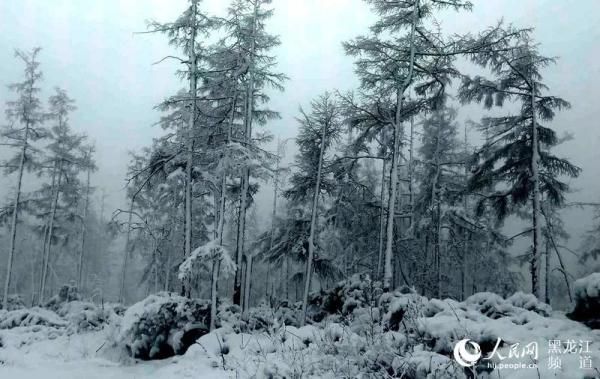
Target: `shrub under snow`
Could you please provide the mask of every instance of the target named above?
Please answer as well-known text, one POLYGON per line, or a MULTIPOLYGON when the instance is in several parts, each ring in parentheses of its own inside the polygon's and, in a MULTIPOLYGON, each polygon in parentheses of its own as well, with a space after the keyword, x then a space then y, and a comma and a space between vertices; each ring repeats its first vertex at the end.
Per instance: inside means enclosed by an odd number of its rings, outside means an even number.
POLYGON ((574 320, 582 322, 591 328, 596 329, 600 329, 600 273, 593 273, 593 274, 577 280, 574 285, 575 302, 576 302, 574 310, 567 316, 574 320))
POLYGON ((0 311, 0 329, 10 329, 18 327, 41 326, 45 326, 59 328, 66 327, 68 323, 55 313, 49 310, 37 307, 33 307, 35 308, 12 310, 14 311, 0 311))
POLYGON ((100 330, 109 320, 110 311, 98 307, 92 303, 80 301, 72 301, 62 303, 57 311, 58 315, 66 319, 69 323, 71 328, 76 332, 95 330, 100 330))
POLYGON ((210 306, 206 303, 163 292, 156 295, 152 295, 130 307, 125 313, 121 325, 117 343, 124 347, 131 357, 145 360, 166 358, 175 355, 183 354, 198 338, 208 332, 210 317, 210 306))
MULTIPOLYGON (((7 309, 5 310, 10 311, 25 308, 25 304, 21 296, 17 295, 10 295, 8 296, 7 309)), ((0 300, 0 311, 3 307, 3 302, 1 297, 0 300)))
POLYGON ((49 299, 43 307, 48 308, 54 311, 58 311, 58 310, 64 303, 69 302, 81 300, 77 287, 73 285, 63 285, 60 289, 58 294, 49 299))

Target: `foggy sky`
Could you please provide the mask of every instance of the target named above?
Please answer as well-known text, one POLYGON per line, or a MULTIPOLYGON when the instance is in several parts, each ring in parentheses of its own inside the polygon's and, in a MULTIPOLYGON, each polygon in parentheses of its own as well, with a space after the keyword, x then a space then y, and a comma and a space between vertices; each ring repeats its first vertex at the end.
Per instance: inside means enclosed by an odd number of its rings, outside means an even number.
MULTIPOLYGON (((174 52, 162 35, 133 34, 145 30, 145 20, 172 21, 185 7, 185 0, 0 0, 0 91, 0 123, 4 123, 4 102, 13 97, 4 85, 22 79, 22 66, 13 56, 14 47, 27 50, 38 45, 43 48, 39 57, 44 75, 42 99, 46 99, 54 86, 61 86, 76 100, 78 109, 70 118, 73 129, 87 134, 96 142, 99 171, 93 176, 93 184, 106 190, 108 212, 123 203, 126 168, 129 158, 127 152, 149 146, 152 139, 163 132, 157 127, 151 127, 161 115, 152 107, 184 86, 172 75, 178 64, 170 62, 153 65, 159 59, 174 52)), ((560 57, 558 64, 545 70, 545 79, 553 94, 564 97, 574 105, 572 110, 560 113, 552 124, 559 132, 568 131, 575 133, 575 139, 558 149, 559 154, 569 158, 583 169, 581 177, 571 183, 576 192, 569 196, 572 201, 600 201, 600 151, 600 129, 596 127, 599 114, 597 103, 600 96, 600 69, 598 48, 600 37, 600 2, 593 0, 570 2, 547 0, 475 0, 473 13, 445 13, 441 20, 445 31, 450 33, 475 32, 496 23, 501 17, 521 27, 533 26, 543 54, 560 57)), ((274 135, 287 138, 296 135, 297 126, 294 120, 299 105, 307 105, 311 99, 324 91, 333 89, 348 90, 357 86, 351 58, 345 57, 340 43, 365 32, 374 18, 361 0, 273 0, 275 13, 268 30, 280 36, 282 44, 275 52, 279 61, 279 70, 290 77, 284 93, 272 95, 271 107, 282 114, 283 118, 267 125, 274 135)), ((590 212, 569 211, 566 218, 567 226, 576 233, 589 227, 590 212)), ((227 0, 204 0, 202 8, 213 14, 223 15, 227 0)), ((461 112, 461 118, 478 120, 483 113, 477 106, 470 106, 461 112)), ((0 198, 5 198, 12 181, 0 178, 0 198)), ((265 193, 259 205, 271 195, 265 193)))

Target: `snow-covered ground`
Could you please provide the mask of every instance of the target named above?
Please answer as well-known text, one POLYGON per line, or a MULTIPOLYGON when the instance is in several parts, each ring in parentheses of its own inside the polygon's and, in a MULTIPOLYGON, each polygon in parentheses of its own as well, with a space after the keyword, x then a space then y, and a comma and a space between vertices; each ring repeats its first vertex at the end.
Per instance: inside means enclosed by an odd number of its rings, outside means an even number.
POLYGON ((118 357, 116 352, 105 346, 108 339, 108 330, 96 331, 70 335, 53 333, 46 328, 35 328, 27 327, 0 331, 4 345, 0 350, 0 378, 22 379, 138 379, 151 377, 155 379, 187 378, 208 379, 234 378, 236 374, 211 367, 211 362, 207 359, 198 359, 193 362, 182 357, 176 357, 159 361, 139 362, 135 363, 118 357))
MULTIPOLYGON (((124 314, 111 308, 99 310, 92 304, 81 302, 67 302, 54 309, 23 309, 11 312, 0 311, 0 378, 47 379, 125 379, 151 377, 155 379, 196 378, 200 379, 221 378, 373 378, 396 377, 410 379, 437 379, 468 378, 471 368, 460 366, 457 352, 464 359, 465 351, 457 350, 459 340, 470 339, 464 344, 480 348, 481 355, 475 359, 478 378, 520 379, 539 378, 582 379, 600 378, 600 330, 593 330, 538 301, 531 295, 519 293, 505 299, 493 293, 478 293, 462 302, 426 298, 410 291, 373 295, 369 281, 355 281, 321 296, 318 306, 312 307, 313 316, 327 308, 330 299, 337 299, 339 308, 311 326, 295 327, 287 324, 271 309, 264 306, 251 309, 242 321, 230 305, 219 310, 220 328, 199 338, 183 355, 161 360, 145 361, 132 359, 127 352, 159 345, 160 340, 179 345, 182 337, 177 328, 166 337, 151 337, 155 323, 165 321, 164 313, 187 321, 191 311, 163 313, 161 304, 181 305, 188 300, 169 294, 154 295, 132 307, 124 314), (516 369, 513 365, 530 365, 516 369)), ((470 349, 465 356, 476 355, 477 350, 470 349)), ((159 329, 163 330, 167 324, 161 323, 159 329)), ((174 324, 179 329, 187 324, 174 324)))
MULTIPOLYGON (((287 327, 277 335, 258 334, 234 334, 222 329, 201 338, 198 344, 192 346, 185 355, 158 361, 131 361, 118 356, 118 352, 106 346, 107 330, 68 335, 64 334, 57 335, 45 328, 18 328, 0 331, 4 345, 0 350, 0 378, 31 379, 128 379, 145 378, 164 379, 187 378, 208 379, 245 377, 274 378, 290 377, 294 373, 306 377, 336 378, 344 373, 344 367, 335 367, 346 358, 354 356, 348 347, 357 336, 339 324, 330 324, 322 328, 310 326, 302 328, 287 327), (340 337, 338 357, 333 360, 333 352, 329 351, 335 345, 334 340, 340 337), (225 358, 225 371, 219 353, 223 345, 229 347, 225 358), (320 369, 322 374, 314 376, 320 369)), ((528 328, 515 328, 506 320, 500 319, 483 326, 490 332, 500 331, 508 341, 539 342, 538 369, 501 369, 501 378, 550 378, 572 379, 595 378, 593 370, 580 369, 580 354, 561 354, 560 368, 549 369, 548 341, 561 336, 565 339, 592 341, 590 358, 597 368, 599 362, 598 345, 600 341, 600 333, 592 331, 560 316, 539 319, 540 325, 528 328)), ((442 333, 457 326, 451 320, 440 318, 434 328, 442 333)), ((415 355, 415 359, 422 359, 421 365, 435 365, 434 355, 424 351, 415 355)), ((452 362, 448 358, 437 363, 441 367, 452 362)), ((508 356, 509 347, 499 350, 501 355, 508 356)), ((514 363, 520 359, 507 359, 504 363, 514 363)), ((365 341, 356 340, 357 347, 365 341)))

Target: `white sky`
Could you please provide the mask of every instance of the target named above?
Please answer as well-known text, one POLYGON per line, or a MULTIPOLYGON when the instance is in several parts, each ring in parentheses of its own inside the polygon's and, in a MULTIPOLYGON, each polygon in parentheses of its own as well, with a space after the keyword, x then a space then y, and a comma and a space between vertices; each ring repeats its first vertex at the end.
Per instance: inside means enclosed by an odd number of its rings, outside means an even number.
MULTIPOLYGON (((152 107, 182 86, 173 75, 176 63, 151 64, 172 52, 161 35, 133 34, 145 30, 145 20, 171 21, 183 10, 185 0, 5 0, 0 2, 0 84, 7 84, 20 79, 22 67, 13 57, 13 48, 29 49, 35 46, 43 47, 40 57, 45 78, 43 85, 45 98, 55 85, 65 88, 76 101, 79 108, 71 119, 75 130, 87 133, 96 143, 99 171, 94 178, 94 184, 106 188, 111 209, 121 204, 128 156, 127 151, 149 145, 152 138, 162 132, 152 125, 160 115, 152 107)), ((599 200, 600 154, 600 130, 597 126, 600 91, 600 66, 598 56, 598 42, 600 38, 600 2, 593 0, 570 2, 550 0, 474 0, 475 7, 472 13, 444 14, 441 21, 448 32, 478 31, 502 18, 523 27, 533 26, 543 54, 561 57, 557 66, 547 69, 546 80, 552 91, 573 103, 573 109, 558 116, 553 125, 558 129, 574 131, 576 139, 559 150, 584 169, 583 176, 572 184, 582 190, 571 197, 578 200, 599 200)), ((361 0, 274 0, 275 15, 271 22, 271 31, 281 36, 282 46, 276 51, 279 61, 279 69, 290 77, 284 93, 273 95, 272 108, 281 112, 284 118, 269 125, 272 132, 285 138, 296 135, 295 118, 298 107, 327 89, 352 89, 356 84, 351 59, 344 56, 341 42, 363 33, 374 18, 361 0)), ((222 14, 228 0, 204 0, 203 7, 211 13, 222 14)), ((0 87, 0 123, 3 123, 3 108, 10 95, 5 87, 0 87)), ((469 107, 463 117, 479 118, 482 114, 477 107, 469 107)), ((580 231, 587 223, 576 222, 580 231)), ((6 188, 0 189, 0 197, 6 194, 6 188)), ((8 182, 4 179, 0 184, 5 187, 8 182)), ((573 214, 568 220, 578 220, 573 214)))

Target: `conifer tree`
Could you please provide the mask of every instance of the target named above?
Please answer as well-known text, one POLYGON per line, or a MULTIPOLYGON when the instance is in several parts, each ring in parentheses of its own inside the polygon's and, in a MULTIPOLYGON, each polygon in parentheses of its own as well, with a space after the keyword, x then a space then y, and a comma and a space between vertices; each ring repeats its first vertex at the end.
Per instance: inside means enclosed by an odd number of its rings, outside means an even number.
POLYGON ((356 57, 356 70, 361 82, 361 91, 368 104, 356 107, 363 121, 376 121, 380 128, 389 126, 393 130, 388 198, 384 262, 383 288, 389 291, 392 285, 392 251, 394 239, 394 223, 398 189, 401 148, 405 137, 403 123, 428 104, 432 105, 440 102, 450 77, 456 75, 457 71, 452 66, 453 57, 457 52, 454 45, 444 42, 439 32, 429 30, 427 21, 432 19, 435 10, 450 8, 457 10, 471 8, 471 3, 455 0, 448 1, 428 0, 405 0, 392 2, 383 0, 367 0, 379 18, 371 27, 371 35, 359 37, 344 44, 347 54, 356 57), (421 97, 418 101, 406 99, 411 88, 421 97), (453 51, 446 51, 446 46, 451 46, 453 51))
POLYGON ((517 209, 530 204, 531 214, 532 249, 530 261, 531 288, 534 295, 540 297, 539 273, 542 244, 542 226, 541 199, 543 195, 553 207, 563 204, 568 185, 560 180, 560 176, 577 177, 581 170, 567 160, 554 156, 550 150, 560 141, 554 130, 541 123, 553 120, 556 111, 569 108, 571 104, 559 97, 543 94, 549 89, 542 81, 542 69, 556 61, 552 58, 542 56, 531 42, 530 37, 526 34, 512 49, 480 54, 473 60, 491 70, 493 77, 489 79, 479 76, 473 78, 466 76, 460 88, 460 97, 463 103, 474 101, 484 104, 485 109, 503 105, 507 101, 513 101, 520 105, 520 113, 513 116, 487 117, 482 120, 482 126, 492 136, 476 155, 475 171, 470 181, 470 187, 473 192, 500 182, 508 188, 495 191, 480 203, 479 212, 483 210, 483 203, 489 200, 499 219, 503 219, 517 209))
POLYGON ((419 150, 422 165, 419 195, 416 202, 416 212, 421 219, 418 223, 433 238, 433 271, 436 276, 434 280, 435 296, 442 299, 442 283, 447 282, 442 279, 443 259, 443 252, 442 229, 446 214, 450 207, 459 206, 463 193, 460 171, 462 167, 458 149, 457 128, 455 121, 456 113, 455 109, 438 109, 423 121, 422 143, 419 150))
MULTIPOLYGON (((186 70, 178 72, 189 83, 189 90, 165 101, 161 106, 164 110, 173 107, 180 108, 181 103, 185 103, 185 112, 179 112, 186 118, 178 120, 179 136, 182 145, 176 155, 185 155, 185 168, 186 178, 184 202, 185 206, 184 217, 184 249, 186 258, 192 252, 193 192, 193 180, 194 158, 200 135, 200 109, 203 98, 200 84, 203 73, 202 66, 207 54, 206 45, 202 43, 201 37, 207 38, 215 29, 218 22, 200 11, 199 6, 200 0, 189 0, 189 5, 183 14, 179 16, 175 22, 167 23, 150 22, 149 27, 151 32, 160 32, 167 35, 170 44, 181 50, 185 58, 171 56, 167 57, 176 59, 185 64, 186 70)), ((185 283, 182 289, 183 293, 189 295, 190 289, 185 283)))
POLYGON ((326 161, 326 154, 341 133, 340 107, 330 94, 325 93, 311 103, 311 112, 307 113, 301 109, 301 116, 297 119, 300 124, 300 133, 296 140, 299 146, 300 152, 297 158, 299 170, 293 174, 290 180, 292 188, 285 193, 286 197, 295 202, 300 202, 310 199, 310 220, 306 245, 306 265, 304 278, 303 313, 303 321, 306 317, 306 312, 311 284, 315 255, 315 240, 318 234, 317 225, 319 202, 322 193, 329 193, 335 188, 335 184, 329 176, 330 165, 326 161))
POLYGON ((85 171, 86 179, 84 193, 82 193, 82 204, 80 242, 80 246, 78 264, 77 281, 78 289, 83 292, 84 288, 83 271, 86 246, 86 236, 88 232, 88 220, 90 204, 90 197, 93 190, 91 186, 91 176, 92 172, 97 170, 93 155, 94 153, 94 146, 92 145, 87 147, 83 148, 82 165, 82 171, 85 171))
POLYGON ((77 206, 82 194, 82 186, 78 175, 87 169, 89 162, 86 156, 85 136, 73 133, 69 124, 69 114, 75 110, 74 100, 70 98, 65 91, 59 88, 55 88, 55 94, 50 97, 50 116, 53 122, 49 135, 50 142, 47 147, 47 158, 45 164, 50 169, 51 184, 41 189, 42 197, 39 202, 39 208, 49 210, 46 219, 46 232, 44 238, 44 246, 42 254, 42 266, 40 282, 39 300, 40 304, 44 299, 51 256, 51 250, 53 243, 65 238, 69 232, 65 226, 77 213, 77 206))
MULTIPOLYGON (((238 58, 236 76, 240 81, 240 90, 235 91, 234 101, 240 101, 241 108, 242 127, 239 133, 239 143, 246 149, 252 151, 257 149, 257 139, 252 136, 256 134, 254 128, 255 124, 263 125, 269 120, 280 117, 278 113, 266 108, 260 108, 268 103, 269 99, 265 89, 272 88, 279 90, 283 89, 282 82, 286 79, 285 75, 274 71, 274 67, 277 61, 270 51, 280 44, 279 38, 268 33, 266 26, 267 21, 273 14, 273 9, 266 8, 271 4, 271 0, 234 0, 229 10, 229 18, 226 23, 231 43, 230 54, 238 58)), ((235 255, 236 271, 234 281, 233 302, 239 306, 242 302, 242 276, 243 268, 242 263, 245 259, 245 251, 246 214, 250 199, 250 182, 252 165, 244 165, 240 177, 240 194, 238 211, 235 255)))
POLYGON ((39 68, 38 54, 41 48, 35 48, 30 52, 16 51, 15 56, 23 62, 25 66, 24 71, 25 77, 23 81, 9 85, 9 89, 16 94, 16 99, 7 102, 6 116, 9 124, 2 132, 2 137, 7 141, 6 145, 18 149, 16 154, 3 164, 6 175, 17 173, 14 198, 12 205, 8 257, 3 296, 3 309, 7 308, 15 250, 16 239, 21 209, 23 176, 26 171, 35 171, 40 169, 39 157, 40 152, 33 144, 47 135, 43 127, 43 123, 46 117, 42 109, 42 105, 38 96, 40 91, 39 84, 42 78, 42 73, 39 68))

